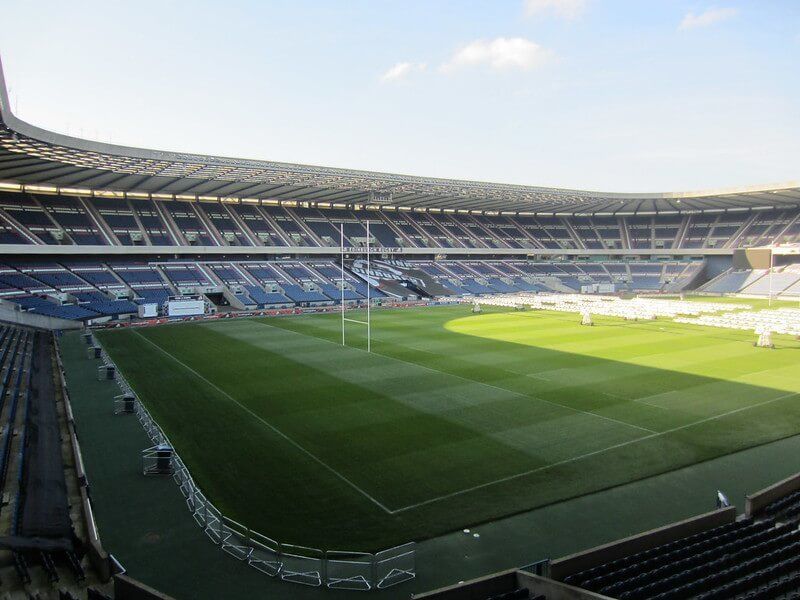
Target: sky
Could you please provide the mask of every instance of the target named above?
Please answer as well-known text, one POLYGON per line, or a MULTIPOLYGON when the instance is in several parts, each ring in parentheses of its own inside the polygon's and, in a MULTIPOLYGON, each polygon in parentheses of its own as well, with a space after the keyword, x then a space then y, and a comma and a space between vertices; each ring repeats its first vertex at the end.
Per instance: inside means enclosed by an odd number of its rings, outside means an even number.
POLYGON ((800 179, 800 0, 278 0, 209 2, 202 0, 82 0, 62 1, 2 0, 4 26, 0 30, 0 49, 12 106, 16 116, 46 129, 129 146, 430 176, 616 192, 688 191, 777 183, 800 179))

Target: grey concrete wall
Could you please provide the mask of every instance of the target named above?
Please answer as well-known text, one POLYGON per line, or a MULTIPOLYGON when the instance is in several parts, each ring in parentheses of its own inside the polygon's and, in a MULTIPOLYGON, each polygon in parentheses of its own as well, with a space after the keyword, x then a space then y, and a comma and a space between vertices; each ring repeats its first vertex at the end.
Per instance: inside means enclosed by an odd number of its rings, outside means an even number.
POLYGON ((598 594, 557 581, 520 570, 510 570, 497 573, 481 578, 417 595, 411 596, 415 600, 485 600, 489 597, 522 588, 530 590, 532 596, 543 594, 550 600, 607 600, 606 596, 598 594))
POLYGON ((745 511, 747 516, 752 516, 756 514, 768 504, 781 497, 796 491, 800 488, 800 472, 746 497, 746 504, 745 511))
POLYGON ((7 303, 0 302, 0 321, 3 321, 14 324, 50 330, 63 329, 61 330, 78 329, 82 329, 84 326, 82 322, 62 319, 15 310, 14 306, 7 303))
POLYGON ((609 597, 579 588, 548 578, 524 572, 525 571, 517 571, 517 587, 521 588, 524 587, 531 591, 532 596, 544 594, 548 600, 607 600, 609 597))
POLYGON ((516 569, 512 569, 462 583, 419 594, 412 595, 412 599, 439 600, 485 600, 489 597, 516 589, 518 582, 516 569))
POLYGON ((114 578, 114 600, 174 600, 172 597, 162 593, 132 578, 125 575, 116 575, 114 578))

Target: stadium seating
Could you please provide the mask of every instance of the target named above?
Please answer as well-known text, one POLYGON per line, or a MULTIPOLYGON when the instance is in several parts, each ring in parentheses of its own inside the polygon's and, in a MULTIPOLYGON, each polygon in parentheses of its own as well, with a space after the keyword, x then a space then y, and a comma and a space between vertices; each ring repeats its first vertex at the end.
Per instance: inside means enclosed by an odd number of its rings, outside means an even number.
POLYGON ((136 302, 140 304, 149 303, 155 303, 162 306, 169 298, 170 294, 169 290, 165 288, 132 288, 137 296, 136 302))
POLYGON ((68 305, 70 304, 60 305, 49 303, 46 305, 42 305, 34 307, 29 312, 37 314, 71 320, 83 320, 96 318, 100 316, 100 311, 90 309, 91 303, 84 306, 68 305))
POLYGON ((0 548, 9 552, 8 557, 23 585, 32 584, 32 569, 41 567, 52 585, 60 580, 56 564, 68 566, 77 582, 86 578, 77 552, 85 553, 76 546, 77 538, 72 519, 62 446, 60 419, 56 398, 50 334, 4 325, 0 329, 0 402, 3 418, 0 428, 0 493, 9 500, 6 506, 9 513, 0 541, 0 548))
POLYGON ((123 288, 123 285, 108 268, 99 263, 75 263, 65 262, 64 266, 77 275, 90 286, 94 286, 100 289, 116 289, 123 288))
POLYGON ((755 520, 744 519, 705 531, 568 576, 564 582, 609 596, 626 600, 653 598, 664 600, 695 597, 707 600, 726 598, 767 587, 781 586, 789 590, 784 578, 800 566, 800 530, 794 527, 776 525, 772 519, 755 520))
POLYGON ((19 296, 14 296, 6 297, 7 300, 19 305, 24 310, 42 307, 47 307, 54 304, 54 301, 49 300, 41 296, 25 295, 21 295, 19 296))
POLYGON ((737 292, 744 287, 749 285, 762 277, 766 274, 766 270, 741 270, 735 271, 731 270, 724 273, 714 279, 699 289, 709 293, 726 293, 737 292))
POLYGON ((101 315, 112 316, 137 313, 138 308, 135 303, 125 300, 97 300, 86 303, 83 307, 88 310, 93 311, 101 315))
POLYGON ((108 300, 107 296, 101 292, 95 291, 82 291, 80 292, 76 292, 73 294, 77 300, 81 303, 93 302, 102 301, 108 300))
POLYGON ((210 282, 198 266, 194 265, 179 264, 173 265, 169 264, 161 265, 161 269, 169 280, 177 286, 189 286, 196 285, 203 286, 210 285, 210 282))
POLYGON ((84 205, 78 197, 4 192, 0 196, 0 205, 22 228, 21 232, 7 227, 0 232, 11 243, 84 245, 221 246, 339 246, 342 226, 347 247, 361 245, 366 241, 365 221, 369 219, 372 243, 383 247, 581 249, 709 248, 750 246, 768 243, 786 243, 800 241, 800 225, 797 221, 797 210, 765 210, 757 212, 616 217, 602 216, 577 216, 473 215, 437 213, 361 211, 259 205, 181 202, 173 200, 125 200, 93 198, 84 205))
POLYGON ((270 305, 281 304, 290 304, 293 302, 281 294, 275 293, 269 293, 258 287, 253 285, 246 285, 244 288, 251 299, 258 305, 262 307, 270 305))
MULTIPOLYGON (((112 262, 52 262, 0 265, 0 299, 18 304, 24 311, 39 307, 38 313, 74 319, 135 314, 137 305, 147 303, 164 304, 170 297, 186 293, 217 293, 226 288, 237 301, 236 307, 250 309, 297 304, 339 303, 342 298, 341 281, 344 274, 344 300, 350 302, 390 296, 404 297, 416 294, 435 296, 453 296, 553 292, 575 293, 585 285, 613 283, 618 290, 647 291, 680 291, 702 267, 701 261, 636 262, 630 264, 568 261, 523 261, 518 259, 470 260, 407 260, 378 263, 383 283, 367 288, 362 267, 350 265, 342 271, 341 265, 322 259, 258 261, 246 260, 220 261, 189 260, 149 262, 116 260, 112 262), (424 278, 426 282, 417 281, 413 290, 394 278, 397 268, 411 270, 405 280, 424 278), (71 300, 84 310, 59 308, 60 303, 67 306, 71 300)), ((789 288, 800 285, 800 273, 787 270, 789 288)))
POLYGON ((30 273, 47 286, 60 290, 67 290, 86 286, 87 284, 74 274, 64 269, 59 270, 45 271, 44 270, 32 271, 30 273))
MULTIPOLYGON (((670 215, 583 216, 471 214, 441 212, 385 211, 237 203, 185 202, 176 200, 87 198, 65 195, 1 192, 0 206, 19 223, 16 234, 35 244, 59 245, 246 246, 338 246, 342 231, 347 245, 358 246, 366 243, 366 223, 369 219, 372 244, 425 248, 614 250, 619 249, 736 247, 775 237, 788 242, 800 239, 799 215, 790 209, 735 213, 670 215)), ((333 303, 341 301, 341 266, 327 258, 285 257, 273 260, 217 254, 205 261, 202 254, 182 260, 166 258, 155 261, 120 258, 106 262, 84 259, 0 265, 0 297, 30 310, 38 303, 40 312, 87 316, 86 312, 51 307, 68 301, 76 302, 82 309, 108 316, 133 313, 133 304, 116 298, 134 298, 136 303, 151 302, 162 304, 177 293, 220 293, 224 288, 234 306, 250 308, 296 304, 333 303), (43 305, 31 296, 57 295, 61 301, 43 305)), ((679 292, 695 284, 703 270, 702 260, 621 260, 522 260, 518 258, 403 260, 404 267, 425 274, 427 283, 414 282, 414 277, 393 281, 389 271, 380 285, 369 290, 370 297, 449 296, 585 291, 648 292, 679 292)), ((800 295, 800 271, 781 267, 767 280, 765 271, 727 271, 702 286, 701 291, 725 293, 800 295)), ((366 275, 350 264, 344 274, 344 301, 359 301, 367 297, 366 275)))
POLYGON ((306 290, 295 284, 284 284, 283 288, 285 295, 295 302, 304 303, 331 302, 331 298, 320 292, 306 290))
POLYGON ((341 289, 334 285, 325 283, 321 285, 322 292, 332 300, 341 300, 342 298, 345 300, 360 300, 364 298, 362 295, 350 289, 341 289))
POLYGON ((488 286, 478 282, 471 278, 466 278, 461 281, 461 287, 468 292, 472 294, 489 294, 494 293, 497 291, 488 286))
POLYGON ((800 281, 800 273, 787 270, 782 271, 775 269, 771 275, 769 274, 744 287, 740 290, 742 294, 764 295, 768 295, 770 291, 774 294, 779 294, 800 281))
MULTIPOLYGON (((368 294, 367 288, 368 288, 367 284, 359 282, 353 284, 355 292, 362 297, 366 298, 368 294)), ((369 294, 371 298, 376 298, 383 297, 386 295, 380 290, 374 288, 370 286, 370 290, 369 294)))

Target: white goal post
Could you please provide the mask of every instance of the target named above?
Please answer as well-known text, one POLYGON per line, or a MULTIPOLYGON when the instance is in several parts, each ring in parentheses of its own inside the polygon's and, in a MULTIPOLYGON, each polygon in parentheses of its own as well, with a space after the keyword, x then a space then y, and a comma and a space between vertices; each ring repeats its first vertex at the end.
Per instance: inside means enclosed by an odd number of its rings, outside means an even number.
POLYGON ((370 246, 371 242, 370 231, 370 222, 366 219, 366 274, 365 278, 366 284, 366 321, 348 318, 345 315, 345 277, 344 264, 345 256, 344 233, 344 224, 340 223, 340 250, 341 254, 340 263, 340 294, 342 345, 346 345, 346 339, 345 326, 347 322, 354 323, 366 326, 367 334, 367 352, 371 352, 371 312, 370 281, 370 246))

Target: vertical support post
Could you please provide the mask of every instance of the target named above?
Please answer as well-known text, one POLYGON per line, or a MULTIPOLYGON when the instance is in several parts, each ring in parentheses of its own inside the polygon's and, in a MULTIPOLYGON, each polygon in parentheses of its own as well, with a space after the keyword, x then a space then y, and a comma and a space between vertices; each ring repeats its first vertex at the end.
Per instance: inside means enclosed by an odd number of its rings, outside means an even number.
POLYGON ((774 257, 774 246, 770 246, 770 260, 769 283, 769 288, 768 305, 770 308, 772 303, 773 289, 773 279, 774 257))
POLYGON ((366 268, 367 272, 367 351, 371 353, 371 335, 370 290, 370 246, 371 242, 370 235, 370 227, 369 220, 366 221, 367 245, 367 264, 366 268))
POLYGON ((341 267, 341 287, 340 291, 341 295, 341 317, 342 339, 342 345, 345 346, 345 316, 344 293, 344 285, 345 281, 344 274, 344 246, 343 223, 340 223, 340 238, 341 260, 340 269, 341 267))

